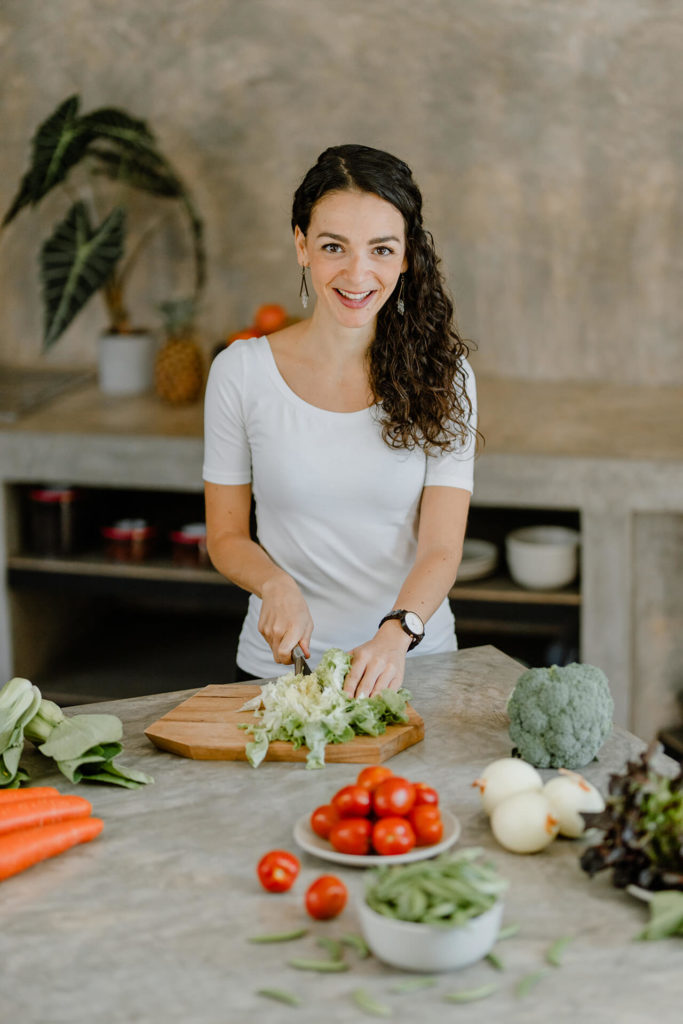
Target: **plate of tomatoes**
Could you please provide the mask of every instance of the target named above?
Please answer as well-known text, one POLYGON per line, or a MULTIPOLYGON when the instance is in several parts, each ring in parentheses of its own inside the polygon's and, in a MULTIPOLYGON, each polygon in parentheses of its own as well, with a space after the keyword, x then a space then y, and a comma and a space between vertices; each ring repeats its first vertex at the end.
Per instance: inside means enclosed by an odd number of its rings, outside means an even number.
POLYGON ((294 828, 294 839, 300 848, 323 859, 349 866, 367 867, 386 862, 407 863, 433 857, 452 846, 460 837, 461 827, 455 815, 440 806, 438 791, 424 783, 411 781, 383 766, 372 765, 362 769, 354 783, 343 787, 332 796, 329 803, 321 805, 299 819, 294 828))

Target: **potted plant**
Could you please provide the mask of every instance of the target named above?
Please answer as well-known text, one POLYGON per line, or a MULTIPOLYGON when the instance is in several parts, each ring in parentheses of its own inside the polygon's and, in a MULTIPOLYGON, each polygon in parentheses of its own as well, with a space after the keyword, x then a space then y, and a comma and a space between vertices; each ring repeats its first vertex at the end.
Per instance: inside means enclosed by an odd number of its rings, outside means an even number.
POLYGON ((89 183, 98 191, 107 193, 108 212, 102 217, 95 209, 93 197, 80 180, 78 197, 71 196, 69 210, 40 248, 40 273, 44 314, 43 349, 48 350, 96 292, 102 293, 109 316, 108 331, 99 341, 100 388, 110 393, 139 393, 152 387, 155 341, 148 331, 134 327, 124 296, 129 274, 156 225, 147 226, 135 237, 129 229, 126 201, 135 189, 164 201, 172 200, 179 204, 189 226, 194 260, 193 294, 180 301, 195 308, 205 280, 205 257, 202 222, 184 183, 161 151, 146 123, 117 108, 100 108, 86 115, 79 112, 80 98, 75 94, 64 101, 37 129, 33 137, 30 165, 2 222, 5 227, 26 207, 35 206, 58 185, 65 185, 77 167, 84 169, 89 183), (117 368, 120 357, 133 362, 126 368, 117 368))

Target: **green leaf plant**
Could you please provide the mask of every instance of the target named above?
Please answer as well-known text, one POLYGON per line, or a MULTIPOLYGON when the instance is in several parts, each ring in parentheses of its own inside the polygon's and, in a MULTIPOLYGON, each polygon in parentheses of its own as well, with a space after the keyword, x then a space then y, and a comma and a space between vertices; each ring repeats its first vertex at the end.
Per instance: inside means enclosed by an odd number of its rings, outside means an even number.
POLYGON ((194 277, 192 294, 187 301, 195 307, 205 283, 206 263, 202 222, 186 186, 157 145, 156 139, 146 123, 117 108, 102 108, 85 115, 79 113, 80 99, 76 94, 63 101, 37 129, 32 140, 30 166, 24 174, 16 194, 1 224, 4 229, 25 207, 34 207, 59 185, 66 187, 76 166, 84 165, 93 182, 104 177, 117 185, 115 205, 102 217, 81 197, 72 202, 66 214, 40 248, 40 268, 44 313, 43 348, 50 349, 96 291, 102 291, 112 333, 128 333, 133 330, 124 298, 124 289, 131 269, 151 232, 147 231, 127 247, 128 222, 124 200, 129 190, 141 191, 159 200, 179 202, 192 239, 194 277))

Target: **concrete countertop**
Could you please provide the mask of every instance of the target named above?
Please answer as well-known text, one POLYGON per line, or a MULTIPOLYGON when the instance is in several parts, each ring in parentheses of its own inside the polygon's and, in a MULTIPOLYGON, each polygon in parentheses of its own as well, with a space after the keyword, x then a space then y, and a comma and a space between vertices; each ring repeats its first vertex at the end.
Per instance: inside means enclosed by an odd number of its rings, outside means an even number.
MULTIPOLYGON (((521 666, 490 646, 425 657, 409 662, 407 683, 426 724, 425 740, 389 761, 393 771, 434 785, 462 825, 461 846, 483 846, 510 883, 504 922, 520 924, 520 934, 501 944, 502 973, 486 962, 440 976, 434 988, 399 996, 389 990, 404 974, 348 951, 349 973, 318 976, 286 967, 289 956, 326 956, 314 940, 360 930, 353 900, 363 891, 363 873, 301 854, 302 872, 292 892, 276 896, 261 891, 253 869, 259 857, 270 848, 296 849, 291 833, 294 822, 355 778, 359 766, 333 765, 309 772, 300 764, 263 763, 257 770, 242 762, 198 762, 157 751, 144 736, 142 730, 195 690, 107 703, 96 710, 117 713, 124 722, 124 762, 154 774, 156 783, 135 791, 80 786, 106 824, 100 838, 4 882, 0 909, 2 1018, 35 1024, 89 1024, 95 1014, 109 1024, 188 1022, 192 1024, 268 1024, 296 1019, 303 1024, 345 1024, 366 1019, 349 995, 360 986, 394 1009, 394 1020, 414 1023, 416 1010, 426 1019, 568 1024, 582 1018, 601 1024, 679 1021, 682 1003, 681 940, 634 942, 648 917, 645 906, 611 886, 605 874, 591 880, 579 869, 580 842, 558 839, 542 854, 525 857, 507 853, 496 845, 471 782, 488 762, 511 753, 504 706, 521 666), (352 894, 346 911, 333 922, 309 922, 303 909, 303 893, 315 876, 331 872, 341 875, 352 894), (310 934, 294 944, 248 945, 246 936, 311 924, 310 934), (498 982, 497 993, 464 1009, 441 1001, 444 993, 498 982), (296 1011, 254 994, 264 985, 298 992, 305 1002, 296 1011), (544 952, 555 938, 572 935, 560 968, 544 965, 544 952), (546 966, 548 971, 526 998, 514 992, 520 978, 546 966)), ((609 776, 643 748, 643 743, 617 727, 585 775, 604 791, 609 776)), ((76 790, 36 752, 24 757, 34 783, 55 783, 63 793, 76 790)))
MULTIPOLYGON (((683 436, 680 429, 683 387, 628 386, 596 381, 541 381, 476 375, 481 430, 486 440, 484 452, 501 454, 683 461, 683 436)), ((106 396, 93 383, 63 395, 10 423, 0 423, 0 436, 43 434, 64 434, 90 438, 105 435, 121 436, 201 439, 203 434, 203 403, 172 407, 151 395, 130 397, 106 396)))

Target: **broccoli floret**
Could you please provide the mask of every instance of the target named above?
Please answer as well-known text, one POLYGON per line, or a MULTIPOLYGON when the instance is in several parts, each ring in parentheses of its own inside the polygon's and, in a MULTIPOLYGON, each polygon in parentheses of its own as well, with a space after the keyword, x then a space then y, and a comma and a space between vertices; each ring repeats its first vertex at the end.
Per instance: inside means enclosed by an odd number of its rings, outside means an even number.
POLYGON ((601 669, 588 664, 573 663, 568 665, 529 669, 521 674, 508 701, 507 710, 510 719, 509 734, 521 757, 534 766, 577 769, 585 766, 595 757, 611 730, 614 706, 607 679, 601 669))

